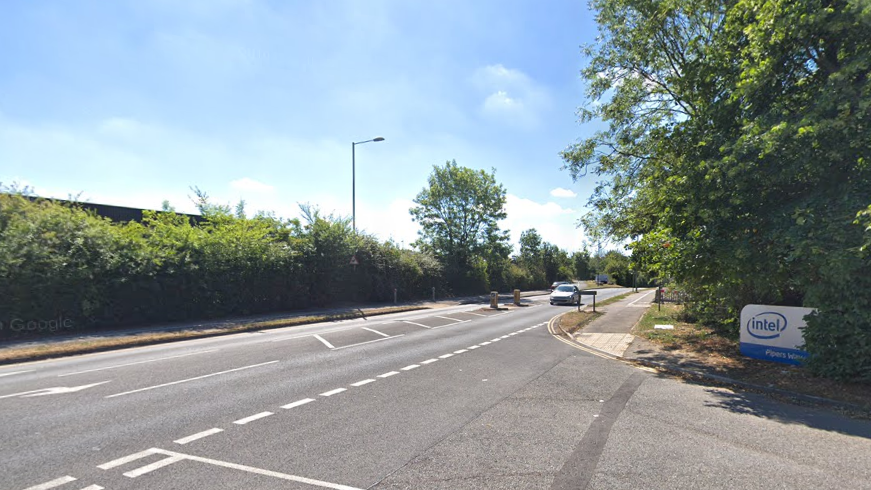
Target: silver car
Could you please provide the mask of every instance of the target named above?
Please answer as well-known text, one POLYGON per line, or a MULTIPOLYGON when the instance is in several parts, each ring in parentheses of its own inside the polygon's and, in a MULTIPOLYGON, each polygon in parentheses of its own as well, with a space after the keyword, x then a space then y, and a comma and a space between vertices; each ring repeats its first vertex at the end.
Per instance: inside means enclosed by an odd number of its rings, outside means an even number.
POLYGON ((565 284, 557 287, 550 295, 550 305, 563 304, 575 305, 580 303, 580 291, 576 286, 569 284, 565 284))

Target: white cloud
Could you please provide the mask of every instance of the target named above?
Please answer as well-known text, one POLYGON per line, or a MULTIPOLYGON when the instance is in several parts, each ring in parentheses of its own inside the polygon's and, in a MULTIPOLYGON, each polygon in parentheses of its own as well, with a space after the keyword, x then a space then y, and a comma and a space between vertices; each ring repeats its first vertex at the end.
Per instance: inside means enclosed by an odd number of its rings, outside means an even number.
POLYGON ((580 212, 570 208, 565 208, 554 202, 541 203, 511 194, 506 195, 506 208, 507 218, 500 223, 500 228, 510 230, 512 244, 515 246, 515 253, 519 250, 518 245, 520 236, 523 231, 533 228, 541 235, 544 240, 556 245, 570 253, 582 249, 584 245, 585 237, 583 231, 576 226, 580 212))
POLYGON ((481 112, 483 116, 501 121, 524 128, 531 128, 539 125, 541 112, 550 107, 550 97, 545 89, 520 70, 506 68, 499 64, 479 68, 472 77, 472 82, 482 93, 487 94, 481 106, 481 112))
POLYGON ((245 177, 231 182, 230 186, 234 189, 242 191, 261 192, 270 192, 274 191, 275 187, 247 177, 245 177))
POLYGON ((555 197, 568 198, 572 198, 578 196, 575 192, 570 190, 558 187, 550 191, 550 195, 555 197))

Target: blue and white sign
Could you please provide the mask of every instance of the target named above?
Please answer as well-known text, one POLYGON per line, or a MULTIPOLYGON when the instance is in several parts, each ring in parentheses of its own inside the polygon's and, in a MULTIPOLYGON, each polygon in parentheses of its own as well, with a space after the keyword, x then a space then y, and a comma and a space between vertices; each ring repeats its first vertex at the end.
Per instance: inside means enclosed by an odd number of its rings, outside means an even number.
POLYGON ((808 357, 808 353, 800 348, 804 344, 803 331, 806 326, 804 317, 813 312, 812 308, 791 307, 764 305, 747 305, 741 310, 740 351, 746 356, 759 359, 790 364, 799 364, 808 357))

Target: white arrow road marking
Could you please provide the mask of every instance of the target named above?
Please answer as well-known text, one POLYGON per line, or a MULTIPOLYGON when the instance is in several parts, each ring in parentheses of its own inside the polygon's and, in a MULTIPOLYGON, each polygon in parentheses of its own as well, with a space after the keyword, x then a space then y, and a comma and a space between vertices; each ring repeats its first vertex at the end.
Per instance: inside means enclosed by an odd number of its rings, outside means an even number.
POLYGON ((33 397, 47 395, 68 393, 75 392, 110 382, 111 381, 106 381, 102 382, 74 387, 55 387, 29 391, 0 396, 0 399, 19 396, 23 398, 26 397, 33 397))

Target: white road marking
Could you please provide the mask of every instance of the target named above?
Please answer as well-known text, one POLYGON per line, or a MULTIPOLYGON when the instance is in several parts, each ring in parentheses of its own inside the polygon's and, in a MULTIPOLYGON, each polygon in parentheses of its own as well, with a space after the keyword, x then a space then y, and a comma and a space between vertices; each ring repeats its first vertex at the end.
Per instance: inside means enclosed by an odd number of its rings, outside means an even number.
POLYGON ((377 376, 377 377, 382 378, 386 378, 400 373, 396 371, 390 371, 392 372, 385 373, 377 376))
POLYGON ((401 368, 402 371, 407 371, 420 367, 420 365, 418 364, 414 364, 401 368))
POLYGON ((335 347, 329 342, 319 335, 315 334, 314 337, 323 343, 326 347, 330 349, 334 349, 335 347))
POLYGON ((173 441, 174 442, 183 445, 196 440, 212 435, 223 432, 223 429, 217 428, 214 428, 189 436, 173 441))
POLYGON ((30 487, 24 490, 45 490, 57 487, 64 484, 74 481, 76 481, 76 478, 69 476, 65 476, 39 485, 30 487))
POLYGON ((433 363, 438 361, 438 359, 429 359, 425 361, 423 361, 419 364, 424 365, 425 365, 433 363))
POLYGON ((179 355, 153 359, 105 367, 57 375, 59 377, 64 377, 74 375, 106 370, 152 362, 183 357, 218 351, 220 349, 214 349, 203 351, 179 355))
POLYGON ((0 373, 0 377, 10 376, 12 375, 26 373, 30 372, 34 372, 36 370, 26 370, 24 371, 17 371, 4 373, 0 373))
POLYGON ((473 350, 481 347, 478 345, 472 345, 474 346, 469 346, 468 348, 469 350, 473 350))
POLYGON ((104 398, 111 398, 136 393, 173 385, 206 378, 219 375, 267 365, 280 362, 276 360, 267 362, 233 369, 186 379, 162 384, 139 389, 107 396, 104 398))
POLYGON ((453 321, 457 323, 462 323, 472 321, 470 320, 463 320, 450 317, 442 316, 435 315, 436 318, 439 318, 453 321))
POLYGON ((490 343, 491 342, 497 342, 501 340, 500 338, 494 338, 496 339, 491 339, 490 343))
POLYGON ((384 337, 392 337, 389 335, 370 328, 364 327, 361 328, 364 330, 366 330, 376 334, 380 335, 384 337))
POLYGON ((402 322, 429 329, 433 328, 432 327, 418 323, 409 321, 404 321, 402 322))
POLYGON ((91 485, 80 490, 104 490, 104 487, 94 484, 95 485, 91 485))
POLYGON ((265 411, 254 415, 237 420, 232 423, 239 425, 244 425, 253 421, 273 415, 272 412, 265 411))
POLYGON ((354 383, 351 384, 351 386, 358 387, 363 386, 365 385, 377 381, 374 379, 368 379, 354 383))
POLYGON ((333 348, 333 350, 339 350, 343 349, 371 343, 382 341, 404 336, 404 333, 399 335, 391 336, 374 340, 357 343, 340 347, 333 348))
POLYGON ((468 314, 483 317, 485 317, 489 315, 483 314, 472 312, 463 312, 461 313, 468 314))
POLYGON ((126 456, 97 466, 99 469, 108 470, 148 456, 155 453, 155 449, 150 449, 126 456))
POLYGON ((336 388, 338 389, 331 390, 320 394, 320 396, 327 397, 343 392, 348 390, 345 388, 336 388))
POLYGON ((462 350, 454 351, 454 354, 459 354, 463 353, 468 352, 468 349, 460 349, 462 350))
POLYGON ((174 455, 155 462, 137 469, 123 473, 124 476, 131 478, 135 478, 155 470, 186 459, 183 455, 174 455))
POLYGON ((281 408, 286 409, 290 409, 298 407, 314 401, 316 400, 309 398, 305 398, 307 399, 302 399, 291 403, 286 405, 281 406, 281 408))
POLYGON ((503 336, 499 338, 504 339, 505 339, 509 337, 511 335, 503 335, 503 336))
POLYGON ((55 387, 16 393, 0 396, 0 399, 19 396, 23 398, 28 397, 44 396, 45 395, 70 393, 80 391, 85 389, 107 383, 110 381, 101 382, 74 387, 55 387))
POLYGON ((641 296, 634 301, 630 303, 629 302, 629 306, 633 306, 639 301, 645 298, 649 295, 655 292, 655 289, 641 296))
POLYGON ((437 356, 441 359, 445 359, 453 356, 454 354, 451 353, 443 355, 439 356, 437 356))
POLYGON ((484 342, 478 345, 482 346, 485 346, 491 344, 491 341, 486 341, 488 342, 484 342))

